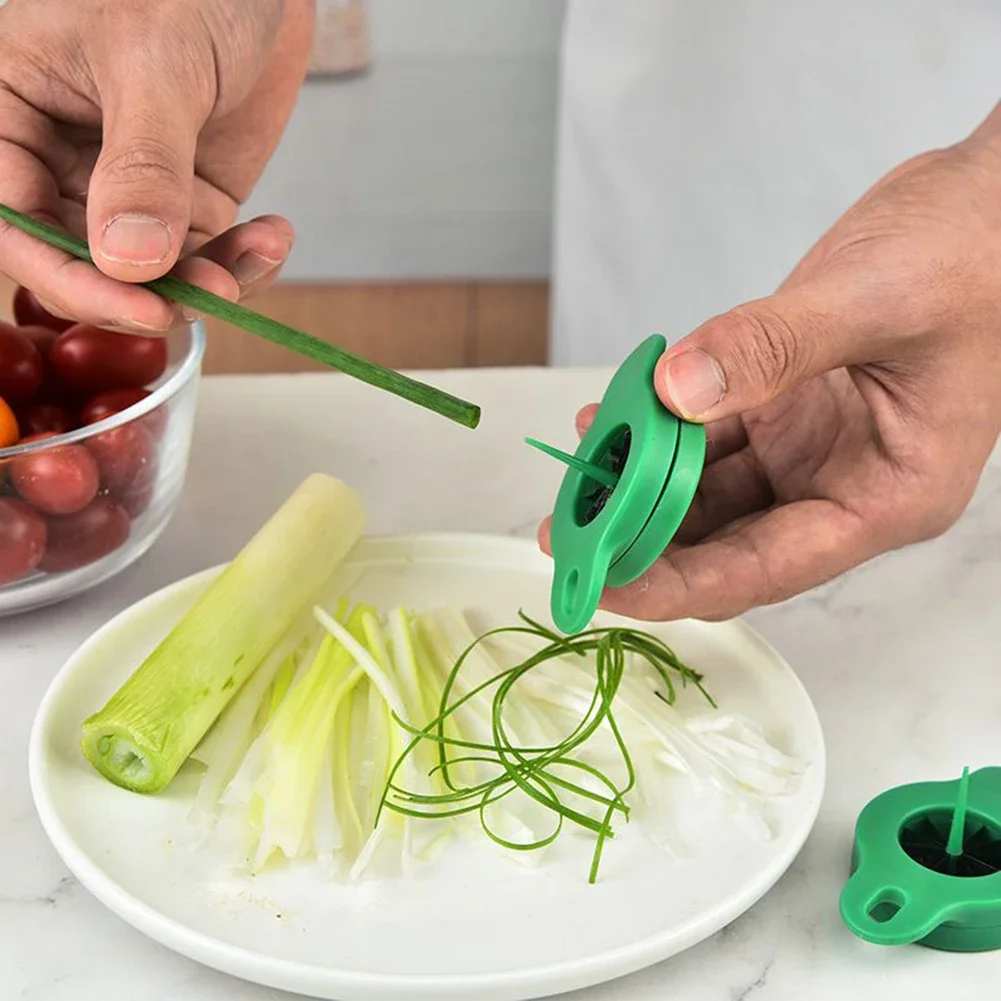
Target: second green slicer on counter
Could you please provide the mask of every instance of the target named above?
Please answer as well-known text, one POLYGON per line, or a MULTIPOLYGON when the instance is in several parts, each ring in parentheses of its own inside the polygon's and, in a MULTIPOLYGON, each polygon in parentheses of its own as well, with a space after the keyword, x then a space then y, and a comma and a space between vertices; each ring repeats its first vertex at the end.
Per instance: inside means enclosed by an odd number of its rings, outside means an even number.
POLYGON ((623 362, 608 385, 593 422, 572 455, 530 439, 528 443, 568 465, 552 514, 551 541, 554 570, 550 609, 556 627, 568 635, 585 629, 595 614, 605 586, 620 587, 635 581, 653 565, 679 528, 695 496, 705 462, 706 436, 704 426, 680 420, 663 405, 654 388, 654 370, 668 344, 662 335, 648 338, 623 362))
POLYGON ((944 951, 973 952, 1001 949, 1001 767, 986 767, 953 781, 915 783, 894 788, 873 799, 860 814, 856 827, 851 876, 843 890, 840 905, 843 921, 856 936, 879 945, 919 944, 944 951))

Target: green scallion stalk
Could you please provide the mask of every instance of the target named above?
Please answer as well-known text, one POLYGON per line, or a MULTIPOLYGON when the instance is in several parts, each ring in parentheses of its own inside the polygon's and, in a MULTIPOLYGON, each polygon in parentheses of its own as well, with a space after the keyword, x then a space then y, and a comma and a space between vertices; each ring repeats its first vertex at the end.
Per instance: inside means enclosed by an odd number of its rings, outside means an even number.
POLYGON ((147 794, 163 791, 247 679, 304 610, 361 537, 366 517, 360 496, 337 479, 319 474, 308 477, 227 568, 103 708, 83 722, 82 750, 89 761, 102 775, 121 787, 147 794))
MULTIPOLYGON (((166 298, 228 323, 427 409, 469 428, 477 428, 480 418, 480 408, 474 404, 355 355, 333 345, 224 299, 208 291, 169 275, 143 284, 148 289, 166 298)), ((0 204, 0 219, 45 243, 90 263, 93 259, 86 242, 0 204)))

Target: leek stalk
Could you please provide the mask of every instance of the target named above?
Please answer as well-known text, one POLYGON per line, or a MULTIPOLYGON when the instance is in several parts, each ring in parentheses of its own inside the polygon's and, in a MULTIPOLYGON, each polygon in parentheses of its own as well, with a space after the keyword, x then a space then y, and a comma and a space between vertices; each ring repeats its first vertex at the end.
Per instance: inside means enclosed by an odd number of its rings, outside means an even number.
POLYGON ((244 683, 292 625, 361 537, 366 516, 360 496, 336 478, 317 474, 307 478, 223 572, 104 707, 83 722, 82 749, 89 762, 110 781, 133 792, 158 793, 166 787, 244 683))

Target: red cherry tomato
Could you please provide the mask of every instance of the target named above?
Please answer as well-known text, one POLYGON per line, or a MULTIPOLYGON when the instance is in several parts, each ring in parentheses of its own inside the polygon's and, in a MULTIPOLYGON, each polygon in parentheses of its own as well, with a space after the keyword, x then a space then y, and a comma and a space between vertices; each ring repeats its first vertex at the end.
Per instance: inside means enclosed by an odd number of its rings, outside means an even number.
POLYGON ((65 409, 55 404, 33 403, 22 408, 19 413, 21 430, 26 435, 31 436, 48 432, 59 434, 66 433, 74 428, 74 423, 65 409))
POLYGON ((87 448, 96 461, 102 486, 113 495, 120 495, 133 486, 141 486, 155 476, 156 451, 152 435, 141 423, 133 422, 96 435, 85 442, 87 448))
POLYGON ((41 355, 43 362, 43 377, 41 385, 33 398, 34 402, 55 404, 63 406, 71 402, 70 395, 62 385, 52 369, 50 358, 51 349, 59 335, 59 331, 42 326, 35 325, 17 327, 18 333, 32 343, 41 355))
POLYGON ((40 514, 23 502, 14 498, 0 497, 0 586, 27 575, 37 568, 45 553, 47 530, 45 521, 40 514))
POLYGON ((74 321, 61 319, 52 315, 42 307, 36 296, 30 290, 20 286, 15 293, 13 301, 13 313, 15 321, 19 326, 41 326, 56 332, 61 332, 68 329, 74 325, 74 321))
POLYGON ((47 359, 52 347, 59 335, 59 332, 39 325, 19 326, 17 330, 20 335, 32 343, 42 356, 43 360, 47 359))
MULTIPOLYGON (((68 515, 82 510, 95 498, 99 487, 99 474, 97 465, 91 453, 83 445, 61 445, 39 452, 10 460, 9 467, 10 480, 17 493, 34 507, 45 514, 68 515)), ((23 438, 20 444, 57 436, 50 432, 23 438)))
POLYGON ((18 443, 21 431, 18 421, 14 413, 6 402, 0 397, 0 448, 6 448, 18 443))
MULTIPOLYGON (((141 389, 124 389, 104 392, 91 399, 82 409, 80 415, 80 424, 85 425, 92 424, 125 410, 151 395, 148 391, 141 389)), ((139 419, 145 425, 157 441, 161 439, 167 423, 167 406, 162 404, 154 410, 139 419)))
POLYGON ((89 425, 128 408, 148 397, 150 393, 143 389, 121 389, 107 391, 99 394, 90 400, 82 409, 80 415, 80 421, 82 425, 89 425))
POLYGON ((0 323, 0 396, 12 403, 24 402, 32 398, 41 386, 44 370, 43 359, 37 348, 15 328, 5 323, 0 323))
POLYGON ((106 497, 98 497, 83 510, 71 515, 47 519, 47 548, 38 568, 48 573, 66 572, 95 562, 121 546, 129 536, 130 524, 128 516, 120 504, 106 497))
POLYGON ((78 325, 62 333, 51 348, 50 358, 52 366, 63 385, 72 391, 84 395, 95 395, 112 389, 141 388, 157 379, 165 370, 167 362, 167 347, 165 339, 126 335, 84 325, 78 325))
POLYGON ((150 478, 148 482, 140 482, 127 489, 118 499, 131 519, 135 519, 145 512, 153 498, 155 491, 155 478, 150 478))

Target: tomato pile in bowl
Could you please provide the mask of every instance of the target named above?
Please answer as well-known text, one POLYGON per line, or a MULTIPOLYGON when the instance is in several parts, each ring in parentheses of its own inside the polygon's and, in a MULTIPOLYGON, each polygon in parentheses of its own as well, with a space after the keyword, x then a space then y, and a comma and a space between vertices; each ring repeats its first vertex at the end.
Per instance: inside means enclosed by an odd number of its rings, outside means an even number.
POLYGON ((168 524, 181 494, 186 472, 205 334, 199 323, 160 338, 136 337, 62 320, 48 314, 29 291, 18 288, 13 303, 14 324, 0 320, 0 616, 43 606, 83 592, 126 568, 150 548, 168 524))

